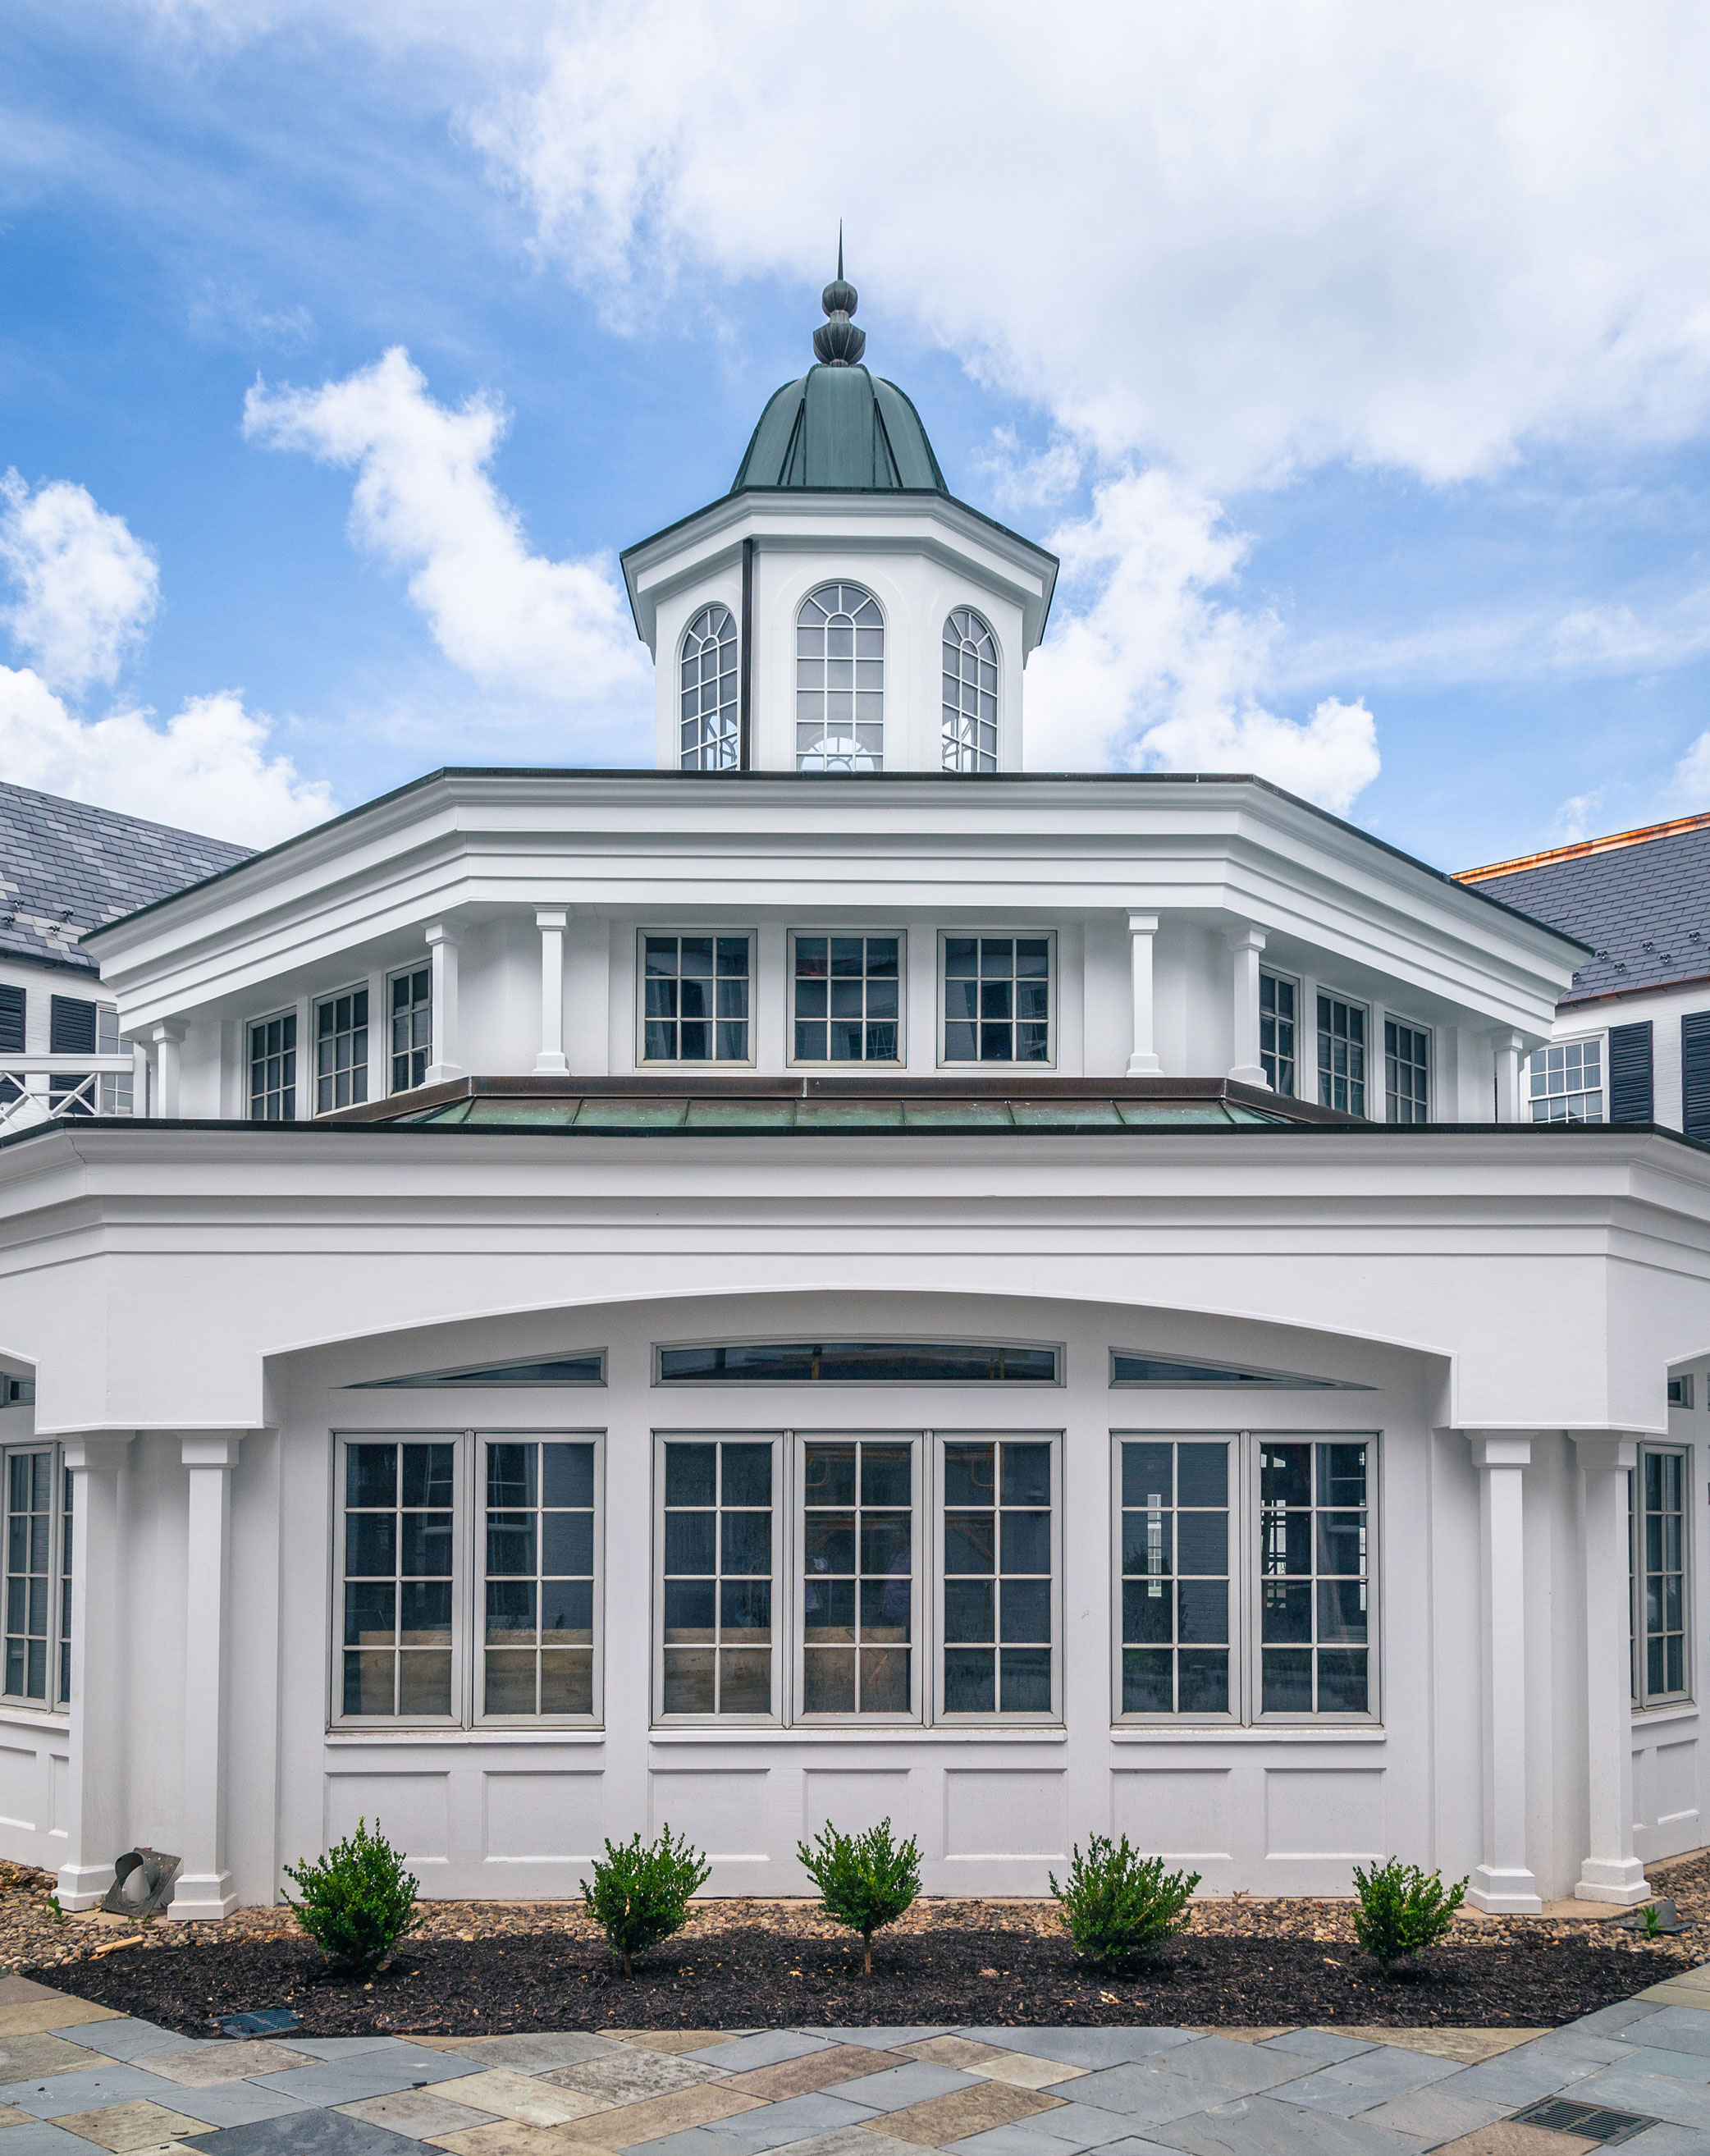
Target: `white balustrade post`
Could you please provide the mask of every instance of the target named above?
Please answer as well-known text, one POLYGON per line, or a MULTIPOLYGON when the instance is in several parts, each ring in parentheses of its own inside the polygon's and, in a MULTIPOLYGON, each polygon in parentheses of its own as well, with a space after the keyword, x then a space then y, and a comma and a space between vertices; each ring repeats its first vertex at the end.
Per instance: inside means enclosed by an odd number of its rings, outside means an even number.
POLYGON ((230 1914, 238 1901, 225 1861, 226 1735, 228 1723, 228 1663, 230 1614, 230 1483, 241 1444, 242 1432, 183 1434, 180 1457, 188 1470, 185 1725, 182 1858, 166 1914, 177 1920, 218 1920, 230 1914))
POLYGON ((132 1042, 132 1115, 137 1117, 146 1117, 151 1114, 150 1088, 151 1073, 146 1047, 141 1041, 132 1042))
POLYGON ((71 1912, 96 1907, 114 1882, 114 1861, 126 1845, 119 1803, 121 1784, 120 1681, 118 1626, 120 1553, 118 1483, 131 1441, 129 1435, 101 1434, 64 1438, 62 1458, 72 1480, 69 1743, 64 1819, 68 1850, 56 1876, 61 1907, 71 1912))
POLYGON ((1527 1721, 1523 1472, 1531 1458, 1530 1435, 1472 1435, 1471 1452, 1480 1478, 1480 1543, 1484 1861, 1475 1867, 1467 1899, 1490 1913, 1538 1913, 1543 1907, 1527 1850, 1527 1721))
POLYGON ((429 927, 425 933, 432 959, 432 1059, 424 1081, 431 1085, 463 1075, 462 1065, 457 1060, 458 1044, 458 937, 448 927, 440 922, 429 927))
POLYGON ((1260 960, 1267 942, 1264 932, 1249 926, 1229 933, 1225 938, 1231 954, 1231 990, 1232 999, 1232 1062, 1227 1075, 1232 1082, 1267 1089, 1270 1085, 1260 1059, 1260 960))
POLYGON ((1520 1087, 1521 1051, 1523 1046, 1523 1038, 1518 1032, 1508 1031, 1492 1035, 1495 1057, 1495 1120, 1502 1123, 1521 1120, 1520 1087))
POLYGON ((1127 916, 1131 942, 1131 969, 1133 992, 1133 1049, 1126 1070, 1129 1077, 1160 1074, 1161 1063, 1155 1051, 1154 989, 1154 940, 1159 924, 1157 916, 1133 912, 1127 916))
POLYGON ((150 1035, 154 1051, 155 1098, 152 1112, 159 1118, 173 1119, 180 1115, 180 1048, 188 1029, 183 1023, 171 1021, 155 1024, 150 1035))
POLYGON ((564 1002, 564 942, 568 913, 563 909, 537 909, 535 918, 541 937, 541 1040, 534 1070, 540 1075, 566 1074, 569 1068, 565 1050, 564 1002))
POLYGON ((1584 1614, 1586 1635, 1588 1845, 1574 1897, 1595 1902, 1633 1904, 1650 1898, 1642 1863, 1634 1854, 1632 1782, 1629 1473, 1637 1464, 1637 1441, 1613 1434, 1576 1435, 1575 1449, 1584 1478, 1584 1614))

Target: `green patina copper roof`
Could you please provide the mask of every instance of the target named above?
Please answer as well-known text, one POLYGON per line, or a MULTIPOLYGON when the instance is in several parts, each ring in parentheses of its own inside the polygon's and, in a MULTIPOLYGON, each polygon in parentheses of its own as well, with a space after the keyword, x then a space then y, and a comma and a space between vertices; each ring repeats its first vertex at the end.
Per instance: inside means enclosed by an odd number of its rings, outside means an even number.
POLYGON ((1249 1127, 1278 1124, 1287 1119, 1227 1100, 1147 1101, 1083 1098, 1051 1101, 1036 1100, 882 1098, 847 1099, 562 1096, 550 1099, 486 1095, 466 1097, 387 1118, 397 1124, 568 1131, 591 1134, 639 1135, 664 1132, 771 1135, 904 1132, 972 1135, 993 1131, 1065 1131, 1249 1127))
POLYGON ((858 295, 843 279, 840 244, 838 275, 822 295, 827 321, 814 335, 817 365, 775 393, 765 407, 730 489, 789 487, 817 490, 924 490, 950 492, 917 411, 904 393, 860 365, 865 334, 852 324, 858 295))

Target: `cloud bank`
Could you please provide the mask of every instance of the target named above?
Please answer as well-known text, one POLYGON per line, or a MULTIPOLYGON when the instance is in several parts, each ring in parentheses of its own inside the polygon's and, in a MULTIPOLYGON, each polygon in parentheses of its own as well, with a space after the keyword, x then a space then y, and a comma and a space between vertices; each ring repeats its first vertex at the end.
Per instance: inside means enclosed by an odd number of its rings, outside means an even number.
POLYGON ((143 638, 156 609, 159 572, 152 552, 132 536, 123 519, 102 511, 84 487, 63 480, 45 483, 33 493, 14 470, 0 479, 0 561, 18 591, 14 602, 0 614, 18 650, 33 659, 43 679, 75 696, 97 683, 112 684, 126 653, 143 638))

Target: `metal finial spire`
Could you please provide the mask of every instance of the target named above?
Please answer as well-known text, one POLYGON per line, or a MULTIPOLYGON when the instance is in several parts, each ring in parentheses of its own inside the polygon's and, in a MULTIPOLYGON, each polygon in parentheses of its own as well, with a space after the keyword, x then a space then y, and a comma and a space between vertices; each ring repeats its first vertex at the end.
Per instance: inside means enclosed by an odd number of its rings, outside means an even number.
POLYGON ((840 218, 837 278, 822 290, 822 304, 828 320, 814 333, 813 347, 818 361, 831 367, 859 363, 865 348, 865 333, 851 321, 859 298, 855 288, 844 280, 842 228, 840 218))

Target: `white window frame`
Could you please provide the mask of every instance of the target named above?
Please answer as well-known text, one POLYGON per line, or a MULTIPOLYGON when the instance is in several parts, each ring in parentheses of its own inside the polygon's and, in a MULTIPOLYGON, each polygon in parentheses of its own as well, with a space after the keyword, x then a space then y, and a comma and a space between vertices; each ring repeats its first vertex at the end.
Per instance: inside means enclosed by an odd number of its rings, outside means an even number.
MULTIPOLYGON (((740 632, 735 609, 720 599, 712 598, 696 608, 678 638, 674 685, 675 766, 680 771, 735 769, 740 757, 740 632), (699 737, 693 752, 685 750, 683 736, 686 721, 683 709, 688 691, 683 679, 688 640, 703 619, 721 613, 730 629, 730 641, 737 654, 732 676, 739 685, 729 709, 735 722, 728 733, 722 729, 709 737, 706 730, 708 714, 702 709, 694 721, 699 737), (730 753, 709 758, 708 751, 727 747, 730 753)), ((722 656, 725 638, 716 626, 701 641, 702 650, 708 641, 716 644, 722 656)), ((716 723, 727 707, 716 689, 712 717, 716 723)), ((720 667, 714 681, 722 685, 724 672, 720 667)))
POLYGON ((991 643, 994 679, 992 732, 993 746, 988 762, 979 740, 986 724, 976 706, 983 691, 975 678, 975 740, 971 762, 963 761, 966 745, 961 740, 961 721, 966 715, 960 710, 962 635, 957 632, 958 701, 953 714, 945 691, 947 671, 940 662, 940 766, 945 771, 965 776, 994 773, 1001 768, 1002 732, 1003 656, 997 634, 980 608, 966 602, 948 608, 940 634, 940 654, 948 645, 954 617, 958 613, 966 614, 991 643), (956 730, 953 736, 950 721, 954 717, 956 730))
POLYGON ((520 1731, 603 1727, 605 1477, 606 1430, 559 1425, 508 1428, 489 1424, 481 1427, 336 1428, 330 1445, 331 1563, 329 1599, 327 1727, 332 1730, 373 1732, 492 1728, 520 1731), (595 1446, 593 1712, 586 1715, 486 1716, 481 1710, 484 1619, 484 1442, 592 1442, 595 1446), (447 1715, 351 1716, 342 1712, 346 1516, 346 1452, 352 1444, 453 1444, 452 1711, 447 1715))
POLYGON ((1232 1727, 1288 1729, 1381 1727, 1382 1721, 1382 1616, 1383 1598, 1382 1431, 1375 1430, 1190 1429, 1174 1424, 1158 1428, 1119 1426, 1110 1431, 1111 1723, 1116 1727, 1160 1729, 1232 1727), (1230 1710, 1225 1713, 1124 1712, 1122 1692, 1122 1445, 1126 1442, 1199 1442, 1226 1440, 1230 1447, 1231 1607, 1230 1611, 1230 1710), (1364 1444, 1367 1447, 1368 1706, 1364 1712, 1286 1712, 1262 1708, 1260 1455, 1269 1443, 1364 1444))
POLYGON ((1629 1485, 1630 1645, 1632 1703, 1635 1712, 1678 1709, 1695 1698, 1693 1525, 1692 1500, 1694 1449, 1690 1444, 1641 1440, 1629 1485), (1682 1608, 1683 1685, 1679 1690, 1651 1692, 1646 1683, 1645 1507, 1644 1500, 1646 1460, 1651 1455, 1678 1457, 1682 1464, 1682 1608))
MULTIPOLYGON (((362 1066, 364 1089, 361 1104, 354 1101, 348 1105, 361 1105, 376 1097, 371 1083, 374 1060, 374 1038, 372 983, 365 977, 311 998, 309 1009, 310 1106, 311 1116, 337 1112, 337 1107, 323 1110, 318 1103, 321 1076, 319 1067, 319 1019, 323 1008, 336 1004, 340 998, 363 993, 369 998, 370 1011, 362 1029, 366 1036, 366 1050, 362 1066)), ((357 1067, 354 1063, 350 1067, 353 1074, 357 1067)), ((389 988, 386 996, 389 1004, 389 988)))
POLYGON ((244 1020, 243 1077, 243 1121, 253 1122, 274 1120, 283 1122, 299 1120, 302 1101, 303 1050, 298 1008, 292 1004, 244 1020), (298 1036, 289 1051, 294 1059, 291 1091, 291 1113, 276 1119, 260 1119, 253 1115, 254 1097, 253 1078, 255 1060, 253 1042, 253 1031, 273 1024, 288 1021, 295 1026, 298 1036))
POLYGON ((693 1727, 732 1728, 783 1727, 786 1720, 786 1671, 792 1659, 791 1645, 795 1624, 794 1598, 788 1591, 796 1544, 790 1528, 794 1510, 789 1434, 781 1430, 686 1427, 653 1431, 650 1568, 653 1726, 663 1728, 693 1727), (771 1644, 771 1707, 765 1713, 715 1712, 692 1714, 665 1712, 664 1704, 664 1593, 666 1445, 676 1443, 769 1443, 772 1450, 771 1644))
POLYGON ((928 1435, 921 1430, 797 1430, 789 1433, 793 1490, 791 1519, 791 1701, 801 1703, 791 1719, 797 1727, 879 1730, 922 1726, 925 1720, 929 1672, 924 1636, 925 1584, 930 1543, 924 1514, 928 1486, 928 1435), (851 1712, 810 1712, 806 1707, 805 1661, 806 1650, 803 1582, 806 1553, 806 1453, 810 1444, 852 1442, 910 1447, 911 1561, 910 1642, 914 1707, 908 1713, 851 1712))
MULTIPOLYGON (((758 1043, 758 936, 753 927, 709 926, 704 922, 684 924, 656 921, 637 927, 634 947, 634 1063, 637 1071, 679 1073, 750 1070, 756 1066, 758 1043), (711 1057, 693 1060, 650 1058, 646 1055, 646 940, 648 936, 734 937, 745 938, 748 947, 749 1055, 744 1059, 711 1057)), ((715 951, 714 982, 717 981, 715 951)), ((709 1022, 717 1029, 716 1016, 709 1022)))
POLYGON ((1426 1045, 1426 1123, 1436 1122, 1437 1097, 1436 1039, 1435 1028, 1393 1008, 1385 1008, 1379 1022, 1384 1038, 1381 1053, 1382 1065, 1383 1121, 1390 1122, 1388 1066, 1387 1028, 1391 1024, 1423 1036, 1426 1045))
MULTIPOLYGON (((1275 966, 1261 966, 1261 981, 1267 978, 1293 989, 1294 996, 1294 1014, 1291 1022, 1293 1032, 1293 1087, 1286 1095, 1278 1091, 1278 1098, 1300 1099, 1303 1071, 1302 1010, 1305 999, 1305 985, 1300 978, 1275 966)), ((1263 1062, 1262 1034, 1263 1018, 1262 988, 1259 1018, 1261 1045, 1260 1061, 1263 1062)), ((1314 1007, 1314 1042, 1316 1033, 1314 1007)))
MULTIPOLYGON (((1374 1091, 1373 1007, 1368 999, 1344 993, 1320 980, 1313 983, 1312 1032, 1315 1080, 1315 1098, 1318 1105, 1334 1106, 1323 1097, 1327 1076, 1334 1087, 1335 1073, 1327 1070, 1322 1058, 1317 1000, 1320 996, 1363 1014, 1364 1077, 1361 1081, 1364 1107, 1337 1111, 1357 1115, 1363 1120, 1382 1120, 1371 1115, 1374 1091)), ((1382 1099, 1381 1042, 1378 1050, 1379 1097, 1382 1099)))
POLYGON ((785 991, 786 1060, 790 1068, 808 1071, 900 1071, 906 1069, 909 957, 907 929, 886 925, 820 927, 811 924, 790 930, 786 938, 785 991), (796 1054, 796 950, 799 937, 893 937, 899 945, 897 1054, 893 1059, 846 1060, 798 1058, 796 1054))
POLYGON ((933 1466, 931 1512, 933 1577, 931 1581, 933 1722, 947 1728, 1049 1727, 1062 1725, 1064 1697, 1063 1578, 1064 1483, 1063 1434, 1061 1430, 1025 1429, 935 1429, 929 1433, 933 1466), (947 1645, 944 1610, 945 1592, 945 1447, 962 1442, 1047 1443, 1051 1452, 1051 1552, 1052 1697, 1049 1710, 951 1712, 944 1704, 943 1657, 947 1645))
POLYGON ((1608 1028, 1586 1030, 1549 1040, 1522 1060, 1520 1070, 1521 1098, 1519 1106, 1523 1121, 1532 1122, 1541 1120, 1533 1116, 1531 1084, 1531 1064, 1535 1055, 1547 1054, 1549 1050, 1595 1043, 1599 1049, 1598 1122, 1610 1122, 1610 1082, 1608 1028))
MULTIPOLYGON (((69 1552, 65 1537, 69 1519, 65 1503, 67 1477, 61 1445, 50 1439, 28 1439, 0 1447, 0 1534, 4 1534, 7 1565, 9 1569, 10 1486, 12 1459, 18 1456, 46 1455, 49 1460, 49 1558, 45 1686, 41 1699, 6 1691, 5 1640, 9 1613, 0 1601, 0 1703, 8 1712, 64 1716, 69 1709, 69 1684, 64 1681, 69 1634, 66 1585, 70 1578, 69 1552)), ((0 1579, 0 1594, 8 1591, 9 1579, 0 1579)))
POLYGON ((975 927, 941 928, 938 931, 936 975, 937 1020, 936 1060, 938 1068, 974 1075, 983 1072, 1025 1074, 1056 1070, 1059 1059, 1059 944, 1056 930, 1030 924, 1013 927, 983 923, 975 927), (947 1006, 946 943, 950 938, 1044 939, 1047 943, 1047 1037, 1050 1053, 1047 1059, 1021 1062, 947 1058, 947 1006))
MULTIPOLYGON (((385 1092, 376 1095, 371 1090, 371 1098, 387 1098, 415 1089, 417 1082, 426 1083, 425 1068, 432 1068, 433 1009, 432 966, 428 960, 419 960, 399 968, 393 968, 384 974, 383 1007, 385 1092), (411 1005, 411 1009, 425 1008, 429 1014, 429 1040, 427 1048, 428 1065, 424 1067, 424 1078, 400 1087, 394 1083, 393 1019, 392 991, 394 983, 402 978, 412 978, 424 970, 429 973, 429 995, 424 1005, 411 1005)), ((372 1046, 371 1014, 371 1055, 372 1046)))
MULTIPOLYGON (((792 728, 791 772, 817 776, 831 775, 823 771, 808 772, 802 761, 800 710, 800 638, 806 608, 827 591, 858 592, 863 601, 873 604, 879 614, 880 716, 878 722, 879 752, 863 772, 858 769, 854 775, 867 775, 884 770, 888 737, 889 703, 888 670, 891 658, 888 610, 875 591, 853 578, 835 575, 816 583, 796 600, 793 613, 791 640, 791 665, 792 728)), ((847 740, 859 750, 858 727, 863 723, 872 726, 872 720, 863 721, 852 699, 860 692, 858 677, 851 682, 852 709, 847 740)), ((821 744, 837 738, 829 730, 828 718, 818 738, 821 744)), ((826 685, 817 691, 822 697, 832 693, 826 685)), ((858 649, 851 659, 859 661, 858 649)), ((830 664, 829 653, 823 662, 830 664)))

